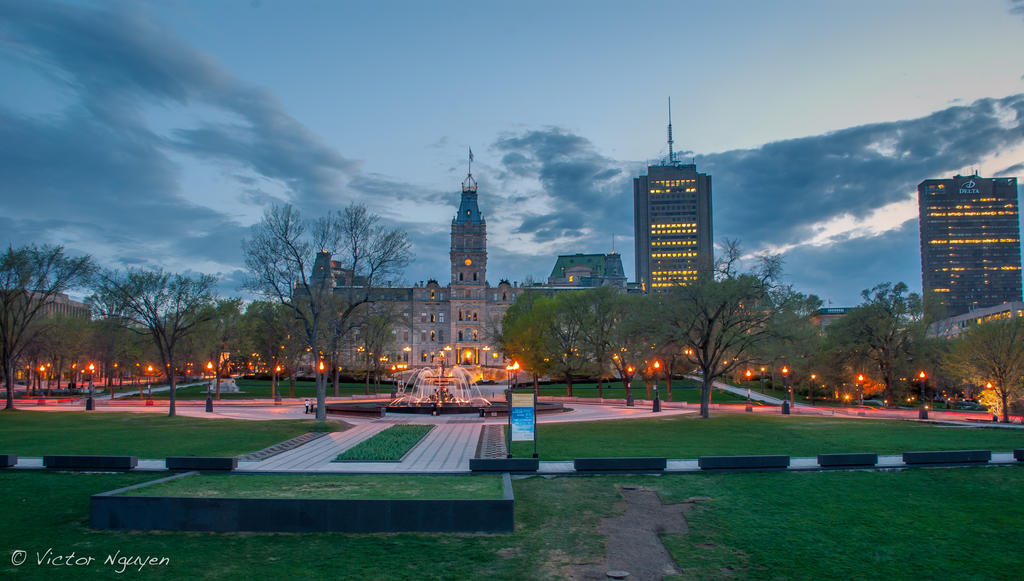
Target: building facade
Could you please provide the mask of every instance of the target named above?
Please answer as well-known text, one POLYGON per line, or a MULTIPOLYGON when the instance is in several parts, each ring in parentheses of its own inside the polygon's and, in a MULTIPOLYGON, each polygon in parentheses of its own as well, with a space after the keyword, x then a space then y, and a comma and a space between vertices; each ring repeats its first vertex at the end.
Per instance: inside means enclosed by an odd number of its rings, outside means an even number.
POLYGON ((670 160, 665 164, 648 166, 647 174, 634 178, 634 229, 636 280, 643 292, 664 289, 675 285, 692 283, 699 276, 712 270, 714 261, 713 250, 711 176, 697 171, 696 164, 684 164, 670 160))
POLYGON ((589 288, 601 286, 610 286, 618 289, 625 290, 627 282, 620 255, 614 252, 610 254, 584 254, 560 255, 557 260, 548 279, 548 286, 553 287, 564 287, 589 288))
MULTIPOLYGON (((494 334, 499 329, 505 312, 525 288, 504 279, 492 287, 487 280, 487 241, 486 222, 478 204, 478 185, 470 173, 463 182, 459 208, 451 223, 450 266, 451 282, 446 286, 433 279, 406 287, 371 288, 372 310, 392 321, 385 340, 370 335, 376 331, 371 328, 357 328, 347 343, 350 347, 342 355, 343 367, 362 367, 369 361, 379 360, 387 366, 398 362, 412 366, 433 365, 443 358, 447 364, 476 365, 487 367, 503 367, 506 361, 494 341, 494 334)), ((330 269, 331 283, 338 292, 343 292, 346 285, 361 284, 326 254, 314 261, 314 277, 323 276, 330 269)))
POLYGON ((965 176, 957 175, 949 179, 927 179, 918 185, 920 235, 923 291, 933 292, 944 306, 946 316, 952 317, 979 309, 1022 300, 1021 258, 1017 178, 981 178, 976 174, 965 176))

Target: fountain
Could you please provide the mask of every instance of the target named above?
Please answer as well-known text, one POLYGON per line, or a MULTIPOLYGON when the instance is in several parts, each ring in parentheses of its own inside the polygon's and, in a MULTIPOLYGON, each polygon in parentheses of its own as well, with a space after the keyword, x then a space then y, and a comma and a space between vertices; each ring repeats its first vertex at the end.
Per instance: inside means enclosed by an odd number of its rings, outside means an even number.
POLYGON ((397 383, 396 396, 387 407, 387 412, 410 413, 468 413, 491 407, 491 402, 486 399, 475 385, 474 378, 470 371, 460 366, 445 367, 443 364, 437 367, 427 367, 405 371, 395 376, 397 383))

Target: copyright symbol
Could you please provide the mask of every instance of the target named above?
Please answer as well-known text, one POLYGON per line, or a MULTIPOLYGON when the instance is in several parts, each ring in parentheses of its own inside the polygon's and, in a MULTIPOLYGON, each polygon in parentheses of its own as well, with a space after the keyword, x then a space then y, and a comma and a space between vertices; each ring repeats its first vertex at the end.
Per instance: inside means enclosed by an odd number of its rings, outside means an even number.
POLYGON ((13 550, 11 557, 11 563, 15 566, 20 566, 26 561, 27 555, 26 551, 22 550, 13 550))

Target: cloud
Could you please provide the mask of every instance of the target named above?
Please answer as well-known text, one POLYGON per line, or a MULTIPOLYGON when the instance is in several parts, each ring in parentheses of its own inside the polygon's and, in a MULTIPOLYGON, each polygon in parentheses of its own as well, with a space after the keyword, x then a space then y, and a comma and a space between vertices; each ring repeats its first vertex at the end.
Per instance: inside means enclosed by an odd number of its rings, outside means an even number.
MULTIPOLYGON (((273 94, 237 79, 205 55, 150 20, 137 6, 126 4, 99 8, 52 2, 17 2, 0 0, 0 59, 48 83, 51 91, 69 96, 57 110, 34 116, 0 107, 0 172, 5 182, 0 204, 4 214, 22 221, 44 216, 26 239, 78 244, 101 259, 123 264, 144 262, 172 268, 185 268, 191 259, 239 264, 238 239, 229 242, 226 232, 239 233, 235 218, 209 207, 218 201, 183 191, 184 164, 217 164, 241 186, 235 197, 261 205, 285 198, 301 207, 344 206, 343 178, 358 171, 358 164, 341 156, 285 111, 273 94), (277 185, 273 194, 254 186, 254 176, 277 185), (187 123, 175 117, 182 110, 187 123)), ((220 206, 234 206, 227 196, 220 206)))
POLYGON ((527 196, 532 203, 521 209, 514 210, 520 221, 514 232, 525 235, 530 242, 545 245, 556 243, 564 245, 563 252, 594 251, 608 246, 611 234, 631 232, 631 192, 630 178, 622 163, 599 154, 589 140, 560 128, 546 128, 502 136, 491 147, 501 154, 501 172, 498 177, 504 195, 511 197, 527 196))
MULTIPOLYGON (((822 226, 841 217, 851 217, 854 224, 869 218, 881 208, 906 200, 924 179, 949 175, 961 168, 1024 142, 1024 95, 1015 95, 1000 99, 983 99, 968 105, 951 107, 917 119, 860 126, 821 135, 770 143, 756 149, 731 151, 697 157, 698 167, 714 175, 715 236, 742 237, 750 246, 830 243, 817 236, 822 226)), ((846 231, 842 235, 878 235, 878 231, 846 231)))

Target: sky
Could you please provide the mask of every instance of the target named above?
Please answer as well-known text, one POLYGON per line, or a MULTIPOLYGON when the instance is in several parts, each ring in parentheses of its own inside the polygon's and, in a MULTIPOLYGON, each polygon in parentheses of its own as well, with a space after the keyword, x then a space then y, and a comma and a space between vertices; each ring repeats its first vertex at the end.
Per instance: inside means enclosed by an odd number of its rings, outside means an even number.
POLYGON ((481 208, 488 223, 488 281, 546 280, 558 254, 620 252, 627 275, 633 280, 632 179, 666 157, 667 99, 671 97, 675 150, 713 177, 714 240, 738 239, 747 255, 782 253, 786 282, 837 307, 859 304, 861 290, 891 280, 921 290, 916 185, 925 179, 972 173, 1024 177, 1024 0, 640 1, 508 1, 174 0, 110 2, 0 0, 0 231, 9 245, 59 244, 70 254, 91 254, 102 266, 160 268, 177 272, 217 274, 224 296, 242 295, 242 243, 268 207, 289 202, 310 218, 360 203, 409 234, 415 255, 403 281, 449 280, 449 234, 472 147, 481 208))

